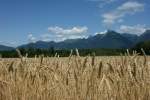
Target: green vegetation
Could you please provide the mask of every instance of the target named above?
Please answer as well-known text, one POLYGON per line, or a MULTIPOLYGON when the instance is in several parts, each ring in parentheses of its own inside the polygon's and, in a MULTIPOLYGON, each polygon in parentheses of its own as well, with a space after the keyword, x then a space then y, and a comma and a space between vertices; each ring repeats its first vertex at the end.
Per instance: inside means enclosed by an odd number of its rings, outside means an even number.
MULTIPOLYGON (((59 56, 60 54, 60 57, 66 57, 70 55, 71 50, 69 49, 63 49, 61 50, 55 49, 52 47, 48 49, 32 49, 34 48, 26 49, 19 49, 21 53, 23 56, 34 57, 36 54, 36 56, 43 55, 46 57, 47 56, 51 57, 55 56, 56 52, 59 56)), ((81 49, 77 50, 79 51, 81 56, 86 56, 93 53, 93 51, 96 55, 97 56, 105 56, 105 55, 109 56, 120 55, 120 54, 125 52, 127 50, 123 49, 81 49)), ((4 58, 14 58, 18 57, 18 55, 16 51, 14 50, 10 50, 12 51, 0 51, 0 55, 4 58)), ((72 54, 75 55, 75 50, 72 50, 72 54)))

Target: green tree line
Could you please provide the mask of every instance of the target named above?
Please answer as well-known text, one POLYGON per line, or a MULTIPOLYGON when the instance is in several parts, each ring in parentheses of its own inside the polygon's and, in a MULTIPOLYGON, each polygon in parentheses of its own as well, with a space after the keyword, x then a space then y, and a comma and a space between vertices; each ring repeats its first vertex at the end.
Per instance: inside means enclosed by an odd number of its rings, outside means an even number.
MULTIPOLYGON (((48 49, 43 49, 27 48, 29 49, 21 48, 19 49, 21 53, 23 56, 32 57, 43 55, 45 57, 54 57, 56 54, 60 56, 61 57, 68 57, 70 54, 72 50, 72 55, 76 55, 76 51, 74 48, 73 50, 67 49, 54 49, 54 47, 52 47, 48 49)), ((128 51, 125 49, 106 49, 103 48, 99 49, 78 49, 78 51, 80 55, 81 56, 85 56, 90 55, 94 53, 95 53, 96 56, 121 56, 119 55, 124 54, 128 51)), ((129 48, 129 52, 131 55, 134 50, 138 52, 136 53, 143 54, 143 52, 141 50, 141 48, 143 48, 145 53, 148 55, 150 55, 150 41, 146 42, 143 42, 139 43, 134 47, 130 49, 129 48)), ((13 50, 9 51, 0 51, 0 57, 5 58, 17 58, 18 56, 18 54, 16 50, 13 50)))
MULTIPOLYGON (((55 49, 52 47, 48 49, 37 49, 31 48, 27 49, 21 48, 19 49, 22 55, 24 56, 33 57, 41 55, 44 55, 46 58, 46 56, 50 57, 54 57, 56 53, 61 57, 68 57, 70 55, 71 51, 70 49, 55 49)), ((106 56, 120 55, 120 54, 125 52, 125 49, 78 49, 78 51, 80 55, 80 56, 84 56, 91 55, 89 54, 95 53, 96 56, 104 56, 108 55, 106 56)), ((0 51, 0 53, 1 57, 6 58, 14 58, 18 57, 18 52, 17 54, 16 50, 13 50, 9 51, 0 51)), ((73 56, 74 55, 76 55, 76 51, 74 48, 72 51, 73 56)))

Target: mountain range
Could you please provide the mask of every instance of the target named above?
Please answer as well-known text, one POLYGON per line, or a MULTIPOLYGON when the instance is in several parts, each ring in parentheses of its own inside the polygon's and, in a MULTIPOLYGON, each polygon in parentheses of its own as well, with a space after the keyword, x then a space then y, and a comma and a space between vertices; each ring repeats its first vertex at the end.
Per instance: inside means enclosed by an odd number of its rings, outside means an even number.
MULTIPOLYGON (((124 33, 120 33, 110 30, 109 30, 104 34, 97 34, 93 36, 91 36, 87 38, 70 39, 69 39, 59 42, 49 41, 51 42, 38 41, 34 43, 25 44, 25 45, 18 46, 18 48, 35 48, 46 49, 52 47, 56 48, 57 49, 65 49, 80 48, 78 49, 85 48, 109 48, 113 49, 120 48, 130 48, 132 47, 139 42, 150 40, 150 30, 147 30, 139 36, 134 34, 124 33)), ((12 50, 12 47, 8 47, 0 45, 0 50, 12 50)))

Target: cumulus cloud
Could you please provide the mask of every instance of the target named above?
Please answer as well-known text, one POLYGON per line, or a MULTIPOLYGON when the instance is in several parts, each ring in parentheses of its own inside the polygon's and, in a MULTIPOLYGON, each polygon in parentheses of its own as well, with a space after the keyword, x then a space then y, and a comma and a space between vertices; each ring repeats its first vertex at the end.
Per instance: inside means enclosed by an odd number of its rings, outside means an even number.
POLYGON ((28 36, 28 40, 31 44, 32 43, 36 42, 36 37, 34 37, 32 33, 29 33, 28 36))
MULTIPOLYGON (((116 11, 114 12, 106 13, 101 16, 104 18, 103 23, 106 25, 111 25, 115 23, 116 21, 117 20, 122 17, 124 16, 124 14, 116 11)), ((122 18, 122 20, 123 20, 123 19, 122 18)))
POLYGON ((117 30, 121 33, 127 33, 140 35, 145 32, 148 28, 146 28, 146 25, 142 25, 138 24, 139 25, 129 26, 125 25, 121 25, 119 30, 117 30))
POLYGON ((41 36, 35 37, 32 33, 28 33, 28 40, 30 43, 34 43, 39 40, 46 41, 55 41, 57 42, 62 41, 68 39, 84 38, 85 38, 89 35, 87 34, 88 28, 85 26, 81 27, 77 27, 67 28, 67 29, 57 26, 53 26, 55 27, 48 27, 48 32, 44 34, 39 35, 41 36))
POLYGON ((56 34, 58 35, 50 33, 45 33, 47 34, 43 34, 40 36, 40 40, 45 41, 60 41, 64 40, 64 37, 62 35, 56 34))
POLYGON ((50 34, 46 33, 47 34, 42 34, 40 37, 41 40, 44 41, 51 41, 53 39, 51 38, 55 38, 50 34))
POLYGON ((141 11, 144 11, 144 4, 140 3, 136 1, 130 1, 126 2, 114 10, 110 12, 106 13, 105 12, 102 16, 103 18, 103 22, 104 24, 109 26, 110 25, 114 24, 115 23, 121 22, 124 20, 122 18, 127 15, 131 15, 141 11))
POLYGON ((41 40, 46 41, 53 41, 51 40, 58 41, 62 41, 66 39, 71 39, 82 38, 86 38, 87 36, 87 32, 88 28, 85 26, 81 27, 77 27, 67 28, 67 29, 57 26, 53 27, 49 27, 48 29, 49 33, 48 33, 41 35, 41 40))
POLYGON ((55 27, 50 27, 48 28, 49 32, 55 33, 58 34, 63 34, 65 35, 76 34, 74 35, 79 34, 86 33, 88 29, 88 28, 84 26, 85 27, 74 27, 70 29, 65 29, 57 26, 55 27))
POLYGON ((139 2, 134 1, 130 1, 125 3, 119 7, 118 6, 118 10, 127 12, 131 13, 134 12, 132 13, 136 12, 141 11, 144 9, 144 4, 139 3, 139 2))

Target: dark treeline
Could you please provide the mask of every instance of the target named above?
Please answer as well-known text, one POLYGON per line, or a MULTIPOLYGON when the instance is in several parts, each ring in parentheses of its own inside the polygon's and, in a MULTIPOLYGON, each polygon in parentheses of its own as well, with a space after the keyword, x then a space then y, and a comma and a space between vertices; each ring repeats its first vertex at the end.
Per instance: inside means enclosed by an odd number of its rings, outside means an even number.
MULTIPOLYGON (((68 57, 70 55, 71 51, 70 49, 55 49, 52 47, 53 48, 45 49, 36 49, 32 48, 26 49, 21 48, 19 49, 22 55, 22 56, 33 57, 43 55, 45 57, 54 57, 56 54, 60 56, 61 57, 68 57)), ((85 56, 90 55, 94 53, 95 53, 96 56, 120 56, 122 53, 123 55, 128 51, 125 49, 78 49, 78 51, 80 55, 81 56, 85 56)), ((5 58, 17 58, 18 56, 18 54, 16 50, 13 50, 9 51, 0 51, 0 57, 5 58)), ((132 53, 134 49, 135 50, 138 52, 136 53, 142 54, 142 53, 141 49, 137 48, 133 48, 133 49, 129 49, 129 53, 133 54, 132 53)), ((150 55, 150 53, 149 49, 144 49, 145 53, 148 55, 150 55)), ((72 51, 72 55, 76 55, 76 51, 74 48, 72 51)))
POLYGON ((141 48, 143 48, 143 49, 147 55, 150 55, 150 41, 142 41, 144 42, 140 42, 135 45, 132 49, 138 51, 136 52, 141 52, 141 48))
MULTIPOLYGON (((61 49, 63 50, 59 49, 50 48, 48 49, 36 49, 32 48, 26 49, 21 48, 19 49, 22 55, 25 56, 31 57, 35 57, 35 55, 37 56, 42 55, 50 57, 54 57, 56 53, 61 57, 68 57, 70 55, 71 51, 70 49, 61 49)), ((85 56, 89 55, 93 53, 95 53, 96 56, 104 56, 108 55, 106 56, 120 55, 120 54, 125 52, 127 50, 123 49, 78 49, 78 50, 80 54, 80 56, 85 56)), ((16 50, 13 50, 9 51, 0 51, 0 56, 4 58, 14 58, 18 57, 18 54, 16 50)), ((72 51, 73 56, 74 55, 76 55, 76 51, 74 48, 72 51)))

